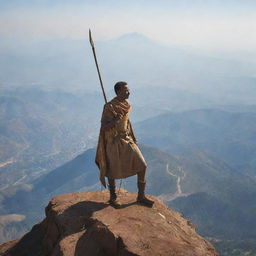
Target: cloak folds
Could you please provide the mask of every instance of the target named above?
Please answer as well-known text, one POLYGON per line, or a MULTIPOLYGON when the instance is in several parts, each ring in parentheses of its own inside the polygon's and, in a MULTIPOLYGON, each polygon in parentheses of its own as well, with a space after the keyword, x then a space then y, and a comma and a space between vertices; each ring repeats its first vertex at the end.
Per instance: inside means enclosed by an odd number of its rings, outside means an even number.
POLYGON ((145 170, 146 166, 147 166, 142 154, 137 145, 136 141, 129 118, 129 115, 131 111, 131 105, 126 101, 120 102, 116 97, 109 102, 105 104, 102 116, 101 122, 108 122, 112 120, 117 114, 121 115, 122 117, 113 127, 106 130, 101 129, 99 136, 95 162, 98 166, 100 170, 100 180, 103 186, 106 187, 105 177, 113 179, 122 179, 136 174, 141 171, 145 170))

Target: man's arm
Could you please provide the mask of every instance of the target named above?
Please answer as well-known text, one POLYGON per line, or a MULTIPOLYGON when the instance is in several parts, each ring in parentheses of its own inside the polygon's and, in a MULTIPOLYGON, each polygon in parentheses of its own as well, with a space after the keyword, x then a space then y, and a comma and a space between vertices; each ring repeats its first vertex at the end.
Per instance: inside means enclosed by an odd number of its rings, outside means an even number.
POLYGON ((110 129, 115 126, 115 125, 122 117, 123 116, 119 114, 118 113, 115 117, 110 120, 106 120, 102 119, 101 124, 101 130, 106 131, 110 129))
POLYGON ((117 113, 114 109, 112 105, 112 104, 107 103, 106 105, 105 103, 104 109, 102 114, 101 123, 101 130, 106 131, 110 129, 115 126, 115 125, 119 120, 123 118, 123 115, 121 113, 117 113))

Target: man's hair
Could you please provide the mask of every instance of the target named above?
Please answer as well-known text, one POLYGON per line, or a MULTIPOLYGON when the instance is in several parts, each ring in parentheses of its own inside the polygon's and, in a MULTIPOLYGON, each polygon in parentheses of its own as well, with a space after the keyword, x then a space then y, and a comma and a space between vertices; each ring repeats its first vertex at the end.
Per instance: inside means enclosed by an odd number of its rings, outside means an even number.
POLYGON ((128 82, 120 81, 118 82, 114 85, 115 94, 116 93, 117 95, 117 93, 121 88, 122 87, 128 84, 126 83, 128 82))

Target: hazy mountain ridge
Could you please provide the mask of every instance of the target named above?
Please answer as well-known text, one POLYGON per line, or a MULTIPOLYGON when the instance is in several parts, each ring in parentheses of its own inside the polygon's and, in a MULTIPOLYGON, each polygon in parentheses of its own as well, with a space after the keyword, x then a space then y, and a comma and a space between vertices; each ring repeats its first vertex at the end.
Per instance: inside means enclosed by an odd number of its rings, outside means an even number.
MULTIPOLYGON (((236 239, 252 239, 254 230, 247 232, 253 220, 255 195, 254 190, 255 185, 249 177, 245 177, 244 173, 253 177, 255 162, 253 155, 255 119, 254 106, 217 106, 212 102, 207 106, 207 100, 202 97, 202 101, 193 100, 182 105, 182 101, 195 97, 191 92, 171 89, 149 87, 146 89, 132 91, 133 111, 132 119, 140 121, 147 117, 151 118, 135 125, 135 132, 139 141, 168 150, 176 155, 172 155, 147 147, 143 152, 149 164, 148 173, 148 193, 157 195, 164 199, 172 207, 183 212, 185 216, 194 220, 202 234, 223 238, 232 236, 236 239), (246 159, 242 155, 237 157, 234 162, 228 158, 234 154, 229 150, 239 150, 238 154, 243 151, 246 159), (182 112, 196 107, 205 105, 208 109, 202 109, 182 112), (228 224, 231 213, 239 211, 228 224), (216 209, 224 210, 220 219, 216 209), (227 149, 222 153, 213 149, 227 149), (244 163, 247 158, 251 162, 244 163), (244 166, 239 171, 238 166, 244 166), (248 213, 243 210, 248 208, 248 213), (149 100, 143 101, 143 97, 149 100), (215 107, 220 109, 209 109, 215 107), (245 220, 249 221, 243 224, 245 220)), ((100 189, 97 175, 98 171, 94 163, 94 151, 87 151, 87 157, 79 156, 69 163, 56 169, 51 170, 73 157, 72 152, 65 156, 63 149, 71 146, 63 138, 73 141, 74 145, 80 142, 81 134, 87 138, 85 126, 88 119, 88 124, 92 129, 89 137, 92 144, 96 142, 98 134, 96 127, 99 123, 103 102, 102 96, 98 94, 74 94, 58 91, 44 91, 34 88, 26 88, 2 93, 1 118, 2 140, 8 138, 8 143, 9 152, 19 152, 32 136, 33 140, 29 141, 36 151, 28 150, 19 155, 23 162, 12 162, 10 157, 3 158, 6 165, 1 166, 1 177, 6 178, 4 186, 10 182, 16 183, 15 189, 20 189, 16 195, 8 188, 1 196, 1 214, 17 213, 26 215, 26 219, 20 222, 12 222, 3 226, 7 233, 3 233, 3 237, 17 236, 37 221, 40 216, 39 211, 43 211, 43 203, 56 194, 77 191, 88 191, 100 189), (59 154, 44 157, 39 153, 53 151, 54 147, 50 139, 46 140, 42 135, 47 132, 51 134, 50 138, 54 138, 61 149, 59 154), (47 168, 52 171, 46 176, 41 171, 47 168), (31 214, 26 212, 26 207, 31 207, 31 214), (43 139, 41 146, 40 141, 32 142, 38 138, 43 139), (31 169, 30 176, 23 170, 31 169), (88 160, 91 164, 83 165, 88 160), (19 170, 18 177, 14 170, 19 170), (77 137, 73 138, 71 132, 77 137), (38 198, 43 198, 39 203, 38 198), (10 127, 14 130, 12 134, 10 127), (23 205, 18 204, 22 201, 23 205), (42 175, 41 179, 37 178, 42 175)), ((136 191, 136 182, 134 177, 123 181, 123 186, 131 191, 136 191)), ((74 154, 80 149, 74 148, 74 154)))
MULTIPOLYGON (((196 92, 200 92, 205 96, 221 104, 225 102, 236 104, 243 103, 247 104, 255 102, 255 63, 249 62, 216 58, 193 54, 188 51, 174 47, 167 47, 159 44, 139 34, 129 34, 115 40, 100 42, 95 42, 103 79, 106 88, 108 91, 117 80, 125 80, 137 88, 153 85, 166 85, 173 88, 180 88, 196 92)), ((0 54, 1 58, 0 65, 2 72, 0 78, 0 85, 14 86, 40 84, 47 88, 64 88, 70 91, 76 91, 85 88, 94 91, 98 86, 97 75, 92 53, 88 41, 63 39, 49 41, 19 44, 18 47, 14 42, 6 50, 6 46, 0 47, 0 54)))
MULTIPOLYGON (((255 193, 255 184, 247 177, 235 172, 225 163, 202 152, 195 152, 194 156, 186 157, 173 156, 154 148, 142 146, 143 155, 148 163, 147 182, 148 180, 147 193, 154 194, 166 199, 169 205, 177 210, 182 212, 196 224, 199 232, 205 235, 224 238, 226 233, 230 238, 230 234, 237 238, 237 236, 245 225, 245 221, 253 220, 256 213, 253 204, 255 193), (229 218, 232 211, 238 212, 233 218, 229 218), (243 210, 246 206, 248 212, 246 218, 243 210), (238 202, 243 195, 243 206, 238 202), (177 185, 180 176, 180 192, 177 185), (249 193, 252 197, 248 198, 249 193), (236 198, 239 194, 240 198, 236 198), (194 215, 190 215, 191 211, 194 215), (218 217, 221 214, 222 218, 218 217)), ((5 201, 4 206, 8 211, 26 215, 27 219, 19 224, 27 227, 38 221, 42 214, 44 205, 49 199, 57 194, 78 191, 89 191, 100 190, 100 186, 98 182, 98 169, 94 163, 95 149, 87 151, 66 164, 43 176, 33 183, 33 188, 31 192, 20 191, 14 196, 5 201), (17 204, 22 201, 22 205, 17 204), (26 209, 31 209, 28 213, 26 209), (40 202, 37 198, 41 198, 40 202)), ((130 191, 136 191, 136 176, 123 181, 123 186, 130 191)), ((254 231, 256 229, 251 229, 252 235, 254 231)), ((243 232, 241 235, 244 238, 243 232)))
MULTIPOLYGON (((50 170, 70 159, 79 152, 88 147, 95 145, 97 139, 101 113, 103 105, 103 100, 102 95, 95 93, 78 93, 74 94, 58 90, 49 91, 40 89, 36 87, 21 87, 14 89, 2 89, 0 94, 1 100, 0 107, 1 133, 0 138, 1 142, 0 151, 0 172, 3 189, 12 183, 20 184, 28 182, 39 176, 45 171, 50 170)), ((135 91, 130 91, 133 95, 133 112, 131 118, 135 121, 139 121, 160 114, 165 113, 170 110, 180 110, 195 108, 199 106, 207 104, 207 100, 198 101, 192 99, 194 95, 186 91, 162 87, 160 91, 155 87, 151 87, 135 91), (177 108, 178 104, 190 98, 191 100, 180 108, 177 108), (148 106, 148 102, 144 102, 142 95, 148 97, 150 106, 148 106), (169 101, 170 97, 176 101, 169 101)), ((108 95, 113 95, 113 92, 109 92, 108 95)))
MULTIPOLYGON (((113 96, 113 84, 119 80, 127 81, 131 89, 131 100, 133 107, 132 120, 137 121, 146 120, 135 125, 135 132, 140 142, 169 151, 174 155, 148 148, 143 151, 149 163, 148 193, 160 196, 173 207, 178 209, 194 220, 203 234, 224 238, 219 243, 223 247, 231 248, 225 255, 253 255, 253 249, 248 253, 247 246, 252 249, 251 242, 255 237, 254 219, 255 213, 255 171, 256 167, 255 130, 256 97, 255 84, 255 63, 251 62, 209 57, 193 54, 186 50, 163 46, 139 34, 129 34, 115 40, 95 43, 108 100, 113 96), (236 239, 247 239, 240 243, 225 241, 232 236, 236 239)), ((102 108, 104 102, 101 94, 88 92, 98 90, 99 84, 91 50, 88 41, 63 39, 54 41, 34 42, 30 44, 12 41, 1 47, 5 42, 0 42, 0 167, 1 189, 0 197, 1 215, 16 212, 26 215, 26 219, 20 222, 12 222, 4 226, 6 233, 2 236, 17 235, 38 221, 38 208, 51 196, 69 191, 87 191, 100 189, 96 176, 97 170, 93 163, 94 151, 86 151, 92 165, 83 166, 85 159, 83 154, 63 166, 62 165, 96 143, 102 108), (32 206, 33 210, 28 215, 24 206, 32 206), (38 197, 33 196, 33 190, 38 197), (20 204, 23 199, 24 205, 20 204)), ((136 190, 135 179, 124 180, 122 185, 132 191, 136 190)))
MULTIPOLYGON (((95 144, 97 133, 94 126, 98 126, 93 112, 86 111, 91 105, 93 101, 94 105, 99 97, 91 95, 81 95, 80 97, 67 93, 59 91, 53 91, 49 92, 40 90, 36 88, 21 88, 14 90, 2 90, 0 97, 1 101, 0 106, 0 127, 1 133, 0 138, 1 142, 0 151, 0 165, 1 187, 2 191, 10 185, 21 185, 25 183, 29 183, 44 172, 49 171, 70 159, 79 152, 95 144)), ((95 112, 100 111, 100 104, 96 104, 95 108, 95 112)))
POLYGON ((195 148, 207 151, 223 159, 231 166, 241 172, 246 172, 253 177, 255 169, 253 165, 256 151, 255 137, 256 131, 256 114, 252 112, 248 113, 233 113, 220 110, 203 109, 199 110, 188 111, 181 113, 172 113, 159 116, 136 124, 136 132, 141 142, 147 144, 164 149, 175 154, 187 154, 195 148))

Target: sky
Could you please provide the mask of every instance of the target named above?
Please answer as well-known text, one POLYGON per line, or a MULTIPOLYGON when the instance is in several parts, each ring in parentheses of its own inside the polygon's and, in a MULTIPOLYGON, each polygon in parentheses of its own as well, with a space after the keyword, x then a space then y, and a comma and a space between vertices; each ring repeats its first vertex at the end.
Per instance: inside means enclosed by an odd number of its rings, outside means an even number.
POLYGON ((124 34, 135 32, 143 34, 152 39, 166 45, 173 45, 198 49, 203 51, 236 52, 256 52, 256 1, 240 0, 171 0, 167 1, 161 0, 156 1, 150 0, 136 0, 125 1, 121 0, 117 1, 111 0, 75 0, 71 1, 65 0, 22 0, 0 0, 0 38, 10 38, 30 40, 44 40, 60 38, 65 38, 80 39, 88 37, 88 28, 92 29, 95 40, 108 40, 116 38, 124 34))

